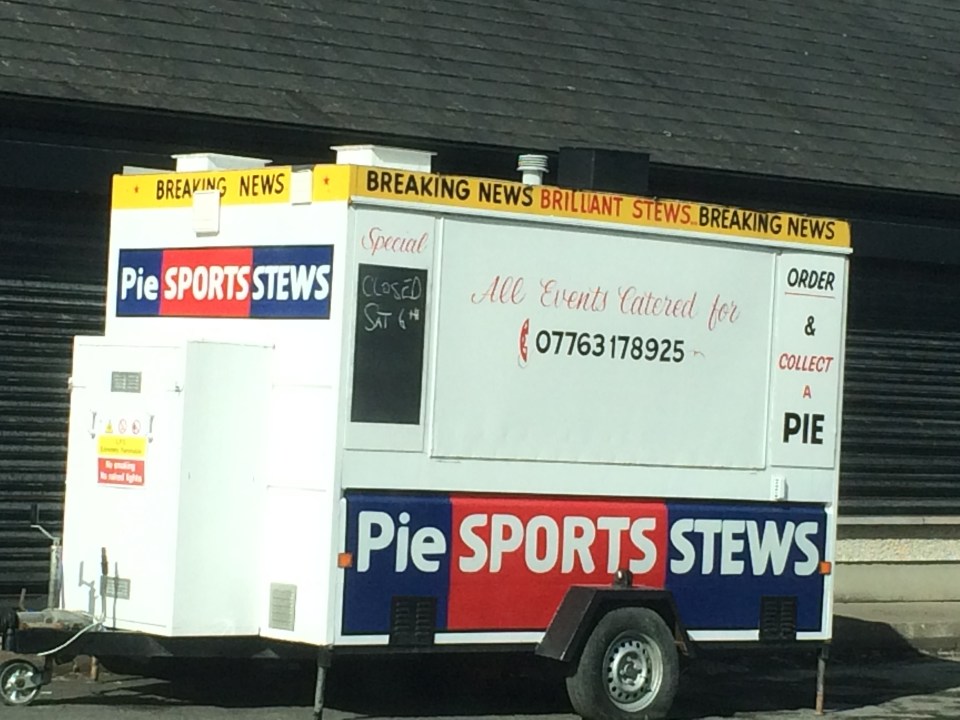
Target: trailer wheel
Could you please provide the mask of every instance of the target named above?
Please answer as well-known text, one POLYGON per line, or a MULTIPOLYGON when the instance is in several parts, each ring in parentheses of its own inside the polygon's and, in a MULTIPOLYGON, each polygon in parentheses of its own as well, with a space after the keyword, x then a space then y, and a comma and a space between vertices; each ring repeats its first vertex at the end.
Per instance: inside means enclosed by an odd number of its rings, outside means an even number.
POLYGON ((30 704, 36 697, 41 687, 37 681, 41 671, 28 661, 18 659, 14 659, 0 665, 0 696, 4 704, 12 706, 24 706, 30 704))
POLYGON ((617 609, 606 614, 597 624, 586 643, 574 673, 567 678, 568 695, 576 712, 588 720, 658 720, 666 716, 673 702, 679 678, 679 659, 672 634, 660 616, 651 609, 630 607, 617 609))

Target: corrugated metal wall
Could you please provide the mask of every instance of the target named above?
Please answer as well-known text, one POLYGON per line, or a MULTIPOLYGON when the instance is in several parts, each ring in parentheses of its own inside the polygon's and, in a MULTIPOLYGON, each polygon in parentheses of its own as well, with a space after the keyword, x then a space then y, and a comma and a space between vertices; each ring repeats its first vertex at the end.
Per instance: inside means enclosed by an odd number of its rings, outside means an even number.
POLYGON ((102 333, 107 208, 104 200, 70 194, 11 191, 0 194, 0 406, 0 595, 7 601, 25 588, 29 597, 45 600, 48 577, 49 543, 40 533, 30 528, 30 505, 38 502, 43 525, 56 534, 61 530, 69 393, 67 388, 74 335, 102 333))
POLYGON ((960 515, 960 268, 955 266, 853 258, 851 272, 840 491, 842 515, 960 515))
POLYGON ((29 528, 31 503, 39 503, 41 522, 51 532, 60 533, 61 526, 69 395, 67 385, 74 334, 101 332, 103 290, 100 286, 0 279, 0 595, 14 595, 24 586, 31 595, 46 590, 49 542, 38 532, 29 528))

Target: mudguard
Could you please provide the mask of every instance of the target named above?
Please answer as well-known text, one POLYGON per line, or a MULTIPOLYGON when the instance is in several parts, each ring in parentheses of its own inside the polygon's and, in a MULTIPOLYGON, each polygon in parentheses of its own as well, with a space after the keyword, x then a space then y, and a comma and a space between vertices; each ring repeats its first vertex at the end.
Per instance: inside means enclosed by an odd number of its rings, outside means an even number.
POLYGON ((602 615, 612 609, 623 607, 648 607, 658 612, 673 632, 679 651, 692 658, 694 654, 692 643, 682 622, 671 592, 667 590, 643 587, 589 586, 571 586, 562 600, 541 641, 535 649, 537 655, 565 662, 573 662, 577 660, 593 628, 602 615))

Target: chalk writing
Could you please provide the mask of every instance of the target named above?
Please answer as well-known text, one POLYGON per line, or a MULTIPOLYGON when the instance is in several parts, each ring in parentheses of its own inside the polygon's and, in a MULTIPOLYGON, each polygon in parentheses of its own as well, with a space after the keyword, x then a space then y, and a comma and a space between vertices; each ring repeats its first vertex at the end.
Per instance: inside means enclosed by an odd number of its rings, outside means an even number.
POLYGON ((351 418, 352 422, 407 424, 420 424, 424 342, 425 335, 427 270, 360 264, 358 270, 357 317, 356 321, 358 330, 355 334, 351 418))

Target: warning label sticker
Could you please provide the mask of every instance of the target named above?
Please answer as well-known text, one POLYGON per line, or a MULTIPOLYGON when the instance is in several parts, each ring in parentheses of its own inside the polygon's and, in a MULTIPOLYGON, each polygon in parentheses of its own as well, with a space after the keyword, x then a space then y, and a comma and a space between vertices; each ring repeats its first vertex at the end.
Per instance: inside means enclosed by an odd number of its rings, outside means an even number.
POLYGON ((148 439, 143 432, 143 422, 137 415, 106 416, 99 424, 100 431, 96 438, 97 454, 97 483, 102 485, 132 487, 143 487, 145 480, 145 467, 148 444, 148 439))
POLYGON ((98 437, 98 454, 102 456, 133 457, 143 458, 146 453, 146 438, 141 436, 115 435, 106 434, 98 437))
POLYGON ((144 486, 144 460, 125 460, 99 457, 98 462, 98 483, 111 485, 144 486))

